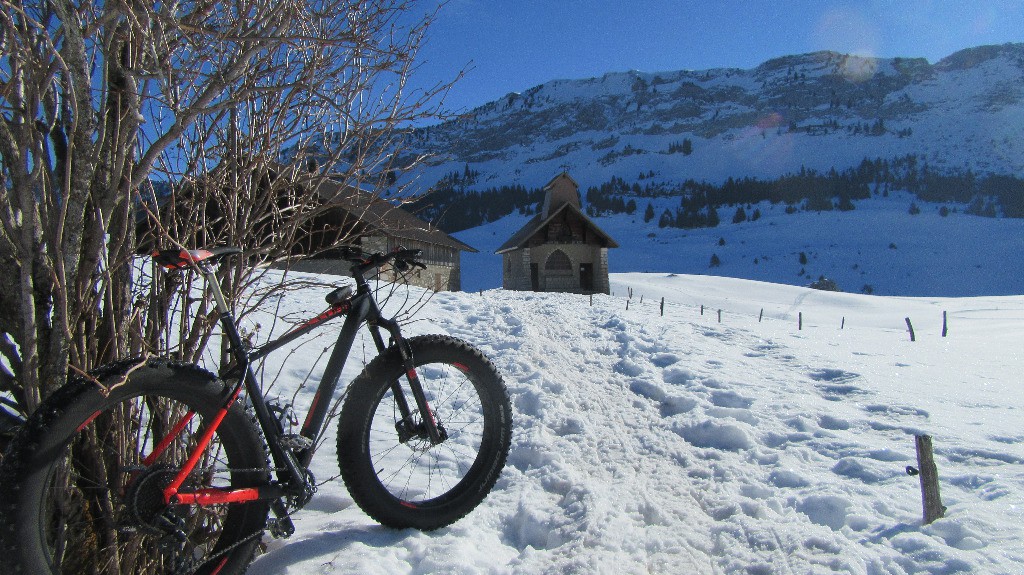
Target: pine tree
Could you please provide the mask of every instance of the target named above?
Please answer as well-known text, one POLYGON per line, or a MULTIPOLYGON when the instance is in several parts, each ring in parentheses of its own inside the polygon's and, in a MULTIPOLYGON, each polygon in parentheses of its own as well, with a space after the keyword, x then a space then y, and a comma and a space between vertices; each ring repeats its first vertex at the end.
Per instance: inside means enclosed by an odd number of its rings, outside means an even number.
POLYGON ((653 206, 649 201, 645 210, 644 215, 644 223, 648 223, 654 218, 655 214, 653 206))
POLYGON ((741 205, 737 210, 732 220, 734 224, 738 224, 743 222, 747 220, 747 216, 745 211, 741 205))
POLYGON ((709 208, 707 223, 708 227, 716 227, 720 224, 720 219, 716 209, 713 206, 709 208))
POLYGON ((659 220, 659 228, 663 228, 671 226, 674 224, 674 218, 670 211, 666 209, 660 217, 659 220))

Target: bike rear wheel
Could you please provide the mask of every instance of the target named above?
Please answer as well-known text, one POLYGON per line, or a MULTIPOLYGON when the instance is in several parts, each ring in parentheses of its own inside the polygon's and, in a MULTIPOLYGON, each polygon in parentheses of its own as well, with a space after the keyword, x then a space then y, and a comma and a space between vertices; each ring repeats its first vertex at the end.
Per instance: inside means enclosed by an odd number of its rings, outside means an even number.
POLYGON ((406 371, 397 349, 392 348, 371 362, 351 386, 339 420, 338 451, 341 474, 352 497, 366 513, 387 527, 430 530, 449 525, 473 510, 491 490, 503 468, 510 447, 511 409, 507 391, 498 371, 482 353, 464 341, 445 336, 419 336, 408 340, 419 379, 436 421, 447 438, 434 446, 425 435, 422 415, 416 409, 405 378, 406 371), (414 413, 409 426, 402 422, 392 387, 395 383, 401 385, 414 413), (419 429, 420 433, 409 436, 408 428, 419 429))
MULTIPOLYGON (((0 525, 4 526, 2 542, 4 573, 88 574, 243 573, 251 561, 267 521, 268 507, 266 501, 212 506, 164 505, 162 491, 191 453, 198 438, 224 400, 225 384, 195 366, 153 361, 131 371, 128 364, 106 369, 96 379, 113 389, 105 395, 95 382, 77 378, 53 394, 34 414, 13 441, 0 473, 0 525), (165 437, 167 447, 158 458, 146 458, 165 437)), ((245 409, 237 403, 231 407, 183 489, 253 487, 269 481, 265 445, 245 409)))

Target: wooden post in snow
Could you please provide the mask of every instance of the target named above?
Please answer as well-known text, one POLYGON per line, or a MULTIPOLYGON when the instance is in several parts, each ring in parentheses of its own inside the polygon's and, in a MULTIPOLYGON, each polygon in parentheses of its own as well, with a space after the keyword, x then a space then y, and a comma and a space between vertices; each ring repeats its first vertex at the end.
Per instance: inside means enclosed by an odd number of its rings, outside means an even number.
POLYGON ((663 296, 661 299, 660 306, 660 315, 664 317, 664 315, 665 300, 663 296))
POLYGON ((947 312, 943 310, 943 318, 942 337, 947 337, 948 329, 947 316, 947 312))
POLYGON ((720 308, 718 311, 718 323, 721 323, 722 314, 722 310, 720 308))
POLYGON ((946 508, 942 505, 938 481, 938 475, 933 456, 931 436, 926 435, 915 435, 915 442, 919 468, 919 473, 922 496, 924 524, 929 524, 944 516, 946 508))
POLYGON ((763 316, 763 308, 761 308, 758 321, 761 323, 763 316))
POLYGON ((798 331, 801 331, 802 329, 802 312, 798 312, 798 331))
POLYGON ((909 317, 905 318, 905 319, 909 332, 910 336, 910 340, 913 342, 916 341, 916 338, 913 326, 909 317))

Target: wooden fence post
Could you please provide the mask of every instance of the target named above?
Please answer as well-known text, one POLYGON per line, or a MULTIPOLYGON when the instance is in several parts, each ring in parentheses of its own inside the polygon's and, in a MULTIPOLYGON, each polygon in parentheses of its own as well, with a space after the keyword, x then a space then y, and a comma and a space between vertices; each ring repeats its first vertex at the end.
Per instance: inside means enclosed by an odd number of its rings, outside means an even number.
POLYGON ((660 315, 664 317, 664 315, 665 300, 663 296, 661 299, 660 306, 660 315))
POLYGON ((722 314, 722 310, 720 308, 718 311, 718 323, 721 323, 722 314))
POLYGON ((845 327, 845 317, 842 317, 841 324, 841 329, 842 331, 845 327))
POLYGON ((763 316, 763 308, 761 308, 758 321, 761 323, 763 316))
POLYGON ((912 342, 916 341, 915 333, 911 321, 909 317, 905 318, 905 320, 909 331, 910 337, 910 339, 912 342))
POLYGON ((799 312, 798 315, 798 331, 802 330, 802 312, 799 312))
POLYGON ((931 436, 926 435, 915 435, 915 442, 919 468, 919 473, 923 505, 924 523, 927 525, 944 516, 946 508, 942 505, 938 481, 938 475, 933 456, 931 436))
POLYGON ((701 304, 700 309, 700 315, 703 316, 704 314, 704 306, 705 305, 701 304))
POLYGON ((627 312, 629 309, 629 305, 630 301, 631 300, 627 299, 626 304, 626 308, 627 312))
POLYGON ((947 312, 943 310, 943 318, 942 337, 947 337, 948 330, 947 317, 947 312))

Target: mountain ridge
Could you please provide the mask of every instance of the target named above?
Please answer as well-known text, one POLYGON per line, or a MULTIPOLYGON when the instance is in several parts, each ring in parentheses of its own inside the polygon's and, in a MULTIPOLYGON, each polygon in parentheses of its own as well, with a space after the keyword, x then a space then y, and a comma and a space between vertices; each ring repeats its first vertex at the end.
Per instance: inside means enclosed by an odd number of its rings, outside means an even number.
POLYGON ((482 105, 457 120, 417 130, 410 142, 412 153, 434 155, 419 177, 430 185, 448 173, 468 167, 480 173, 479 189, 501 185, 539 186, 561 171, 570 171, 584 188, 615 176, 634 180, 639 173, 654 173, 656 180, 669 185, 688 179, 722 182, 729 177, 773 177, 805 167, 821 170, 852 167, 865 158, 917 154, 936 170, 1012 174, 1024 172, 1024 43, 962 49, 930 65, 924 58, 876 58, 825 51, 773 58, 751 69, 726 68, 661 72, 612 72, 599 78, 554 80, 482 105), (692 153, 682 155, 677 144, 684 139, 692 140, 692 153))

